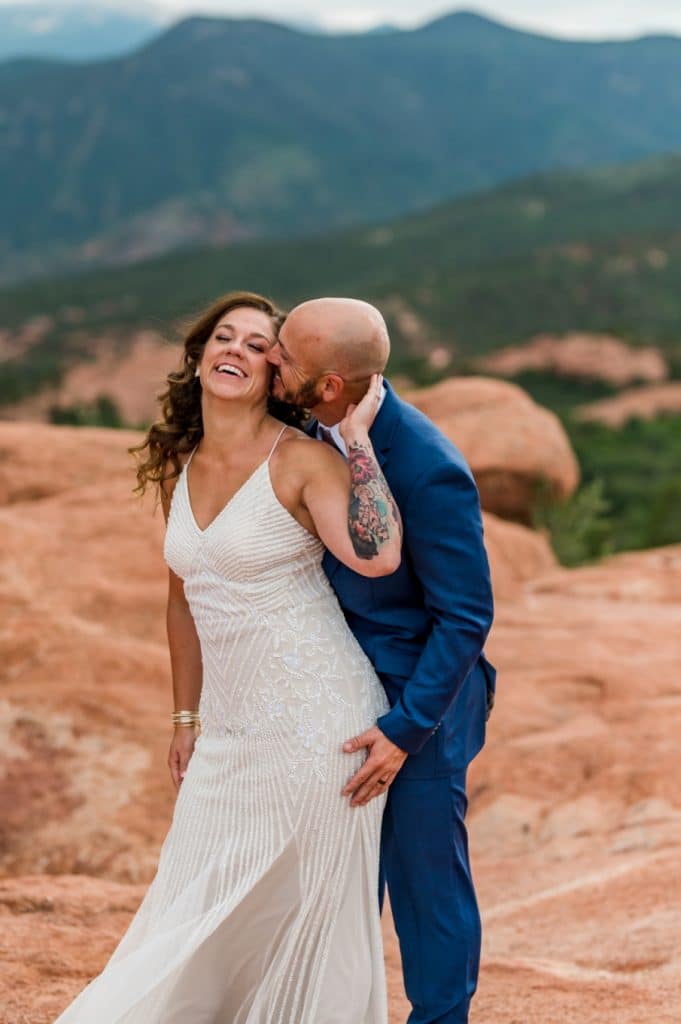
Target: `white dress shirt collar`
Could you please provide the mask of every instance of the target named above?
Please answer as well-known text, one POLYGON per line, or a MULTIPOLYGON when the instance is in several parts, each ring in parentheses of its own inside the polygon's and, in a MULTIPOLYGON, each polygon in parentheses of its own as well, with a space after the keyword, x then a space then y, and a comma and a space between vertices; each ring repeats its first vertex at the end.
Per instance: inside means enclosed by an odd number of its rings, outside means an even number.
MULTIPOLYGON (((344 440, 341 435, 340 430, 340 424, 339 423, 325 427, 330 433, 334 443, 343 455, 347 458, 347 447, 344 440)), ((384 382, 378 404, 377 415, 385 399, 387 392, 384 382)), ((317 428, 317 437, 321 440, 320 427, 322 426, 318 421, 317 428)))

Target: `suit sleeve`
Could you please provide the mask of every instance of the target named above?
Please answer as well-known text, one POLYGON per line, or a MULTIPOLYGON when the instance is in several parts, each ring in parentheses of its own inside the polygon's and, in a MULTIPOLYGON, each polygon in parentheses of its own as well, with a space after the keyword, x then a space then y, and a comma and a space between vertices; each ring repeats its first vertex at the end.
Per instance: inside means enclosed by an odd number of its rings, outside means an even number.
POLYGON ((493 619, 493 601, 488 561, 483 542, 483 531, 478 492, 473 480, 463 467, 451 462, 422 475, 411 491, 405 508, 401 509, 404 523, 405 543, 416 574, 423 588, 424 600, 432 625, 422 653, 396 704, 377 723, 382 732, 409 755, 417 753, 433 733, 456 696, 482 650, 493 619))

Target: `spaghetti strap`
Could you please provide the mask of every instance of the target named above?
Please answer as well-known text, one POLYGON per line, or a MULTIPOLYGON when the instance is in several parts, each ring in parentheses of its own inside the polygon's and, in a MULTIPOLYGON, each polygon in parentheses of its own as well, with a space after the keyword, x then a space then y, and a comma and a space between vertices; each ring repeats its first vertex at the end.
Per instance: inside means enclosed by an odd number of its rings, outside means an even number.
POLYGON ((285 424, 280 431, 277 436, 267 457, 266 462, 268 464, 280 440, 284 433, 288 429, 288 425, 285 424))

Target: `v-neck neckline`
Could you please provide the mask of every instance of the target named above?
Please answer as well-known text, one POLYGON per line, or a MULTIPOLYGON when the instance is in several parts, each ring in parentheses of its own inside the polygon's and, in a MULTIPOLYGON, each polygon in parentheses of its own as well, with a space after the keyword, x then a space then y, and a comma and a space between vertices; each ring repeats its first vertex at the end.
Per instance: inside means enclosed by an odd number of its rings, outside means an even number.
POLYGON ((237 489, 205 528, 200 527, 193 510, 188 478, 189 467, 198 446, 194 447, 183 467, 182 472, 186 494, 188 508, 193 525, 200 536, 204 535, 222 516, 241 493, 256 476, 263 466, 267 467, 269 483, 271 487, 271 477, 269 473, 269 463, 274 452, 278 445, 281 438, 287 429, 287 425, 285 423, 277 435, 271 448, 265 459, 255 467, 251 473, 237 489))
POLYGON ((237 489, 209 523, 203 528, 200 527, 194 513, 189 486, 188 475, 189 464, 191 460, 187 461, 183 469, 185 489, 188 507, 191 519, 194 526, 199 535, 203 535, 212 528, 215 523, 220 519, 236 499, 252 481, 262 468, 269 466, 269 457, 259 463, 246 479, 237 489))

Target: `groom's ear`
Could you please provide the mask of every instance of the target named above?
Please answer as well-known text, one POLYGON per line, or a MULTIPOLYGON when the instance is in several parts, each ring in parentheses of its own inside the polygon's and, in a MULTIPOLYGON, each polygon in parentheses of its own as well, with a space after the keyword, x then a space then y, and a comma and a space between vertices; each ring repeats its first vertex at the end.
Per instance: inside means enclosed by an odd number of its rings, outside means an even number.
POLYGON ((322 380, 321 389, 321 399, 325 402, 331 402, 336 400, 342 395, 345 385, 343 378, 336 374, 331 373, 325 375, 322 380))

